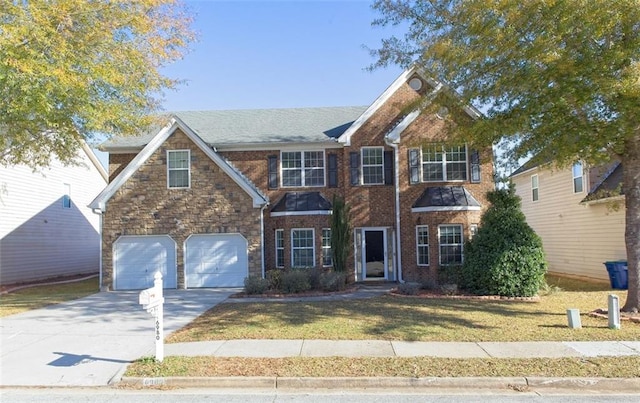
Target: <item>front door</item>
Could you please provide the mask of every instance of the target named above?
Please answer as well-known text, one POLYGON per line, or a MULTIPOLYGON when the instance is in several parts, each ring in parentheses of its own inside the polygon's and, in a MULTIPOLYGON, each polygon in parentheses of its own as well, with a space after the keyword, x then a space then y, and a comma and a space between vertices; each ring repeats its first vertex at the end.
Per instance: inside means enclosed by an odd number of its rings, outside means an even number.
POLYGON ((387 279, 388 266, 387 233, 386 228, 357 228, 355 237, 356 245, 356 279, 360 281, 365 280, 382 280, 387 279))

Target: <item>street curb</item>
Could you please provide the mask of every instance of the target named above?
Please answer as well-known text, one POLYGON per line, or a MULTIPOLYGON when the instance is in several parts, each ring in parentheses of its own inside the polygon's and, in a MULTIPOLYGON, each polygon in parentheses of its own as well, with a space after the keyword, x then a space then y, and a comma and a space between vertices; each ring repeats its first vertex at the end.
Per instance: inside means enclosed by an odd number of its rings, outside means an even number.
POLYGON ((189 388, 248 388, 271 389, 336 389, 340 390, 386 388, 442 388, 453 389, 457 388, 492 389, 510 389, 523 391, 529 388, 567 389, 574 390, 578 389, 617 392, 632 392, 637 393, 640 389, 640 378, 562 378, 540 377, 431 377, 421 378, 399 377, 159 377, 155 378, 135 377, 124 377, 115 385, 127 387, 154 387, 163 386, 189 388))

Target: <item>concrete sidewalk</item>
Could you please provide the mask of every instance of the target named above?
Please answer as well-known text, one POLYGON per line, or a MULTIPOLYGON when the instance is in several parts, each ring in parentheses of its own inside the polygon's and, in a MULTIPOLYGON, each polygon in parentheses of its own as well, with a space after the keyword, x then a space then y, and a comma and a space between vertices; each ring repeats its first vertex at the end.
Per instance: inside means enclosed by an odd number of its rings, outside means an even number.
POLYGON ((421 342, 366 340, 222 340, 214 341, 169 344, 165 344, 165 356, 203 356, 268 358, 291 357, 423 357, 458 358, 551 358, 574 357, 625 356, 640 356, 640 341, 569 342, 421 342))

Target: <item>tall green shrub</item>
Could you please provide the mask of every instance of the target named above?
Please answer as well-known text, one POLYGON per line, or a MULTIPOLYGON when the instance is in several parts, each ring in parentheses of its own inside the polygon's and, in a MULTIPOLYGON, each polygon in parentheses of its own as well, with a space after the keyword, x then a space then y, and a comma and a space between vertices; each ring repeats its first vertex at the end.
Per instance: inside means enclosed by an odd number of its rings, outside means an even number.
POLYGON ((515 193, 515 189, 513 185, 507 188, 489 192, 487 196, 491 205, 484 214, 478 232, 466 246, 464 263, 462 269, 462 287, 475 294, 510 296, 532 296, 537 294, 543 282, 547 267, 541 240, 528 224, 520 208, 520 199, 515 193))
POLYGON ((337 272, 345 272, 346 268, 346 264, 350 248, 351 227, 349 214, 351 210, 342 197, 334 195, 333 200, 333 211, 331 221, 331 237, 330 241, 333 261, 333 269, 337 272))

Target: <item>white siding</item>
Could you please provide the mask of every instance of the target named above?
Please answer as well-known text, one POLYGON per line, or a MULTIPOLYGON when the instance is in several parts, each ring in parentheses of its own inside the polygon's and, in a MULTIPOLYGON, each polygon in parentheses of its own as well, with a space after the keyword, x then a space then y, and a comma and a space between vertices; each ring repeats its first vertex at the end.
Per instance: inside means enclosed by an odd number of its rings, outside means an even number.
POLYGON ((606 203, 586 205, 579 204, 588 193, 588 184, 585 180, 584 192, 574 194, 571 167, 564 170, 547 170, 535 168, 511 178, 516 186, 516 192, 522 199, 522 208, 529 224, 543 240, 544 248, 551 272, 608 280, 608 275, 603 262, 611 260, 626 260, 624 238, 624 202, 620 202, 616 210, 606 203), (531 178, 532 174, 538 174, 539 188, 539 200, 533 203, 531 195, 531 178))
POLYGON ((106 180, 90 158, 81 150, 81 166, 63 166, 59 161, 53 161, 50 167, 37 172, 25 166, 0 167, 0 283, 6 284, 71 274, 97 272, 99 268, 99 216, 93 214, 87 206, 92 200, 106 185, 106 180), (63 208, 63 199, 66 183, 70 189, 71 208, 63 208))

